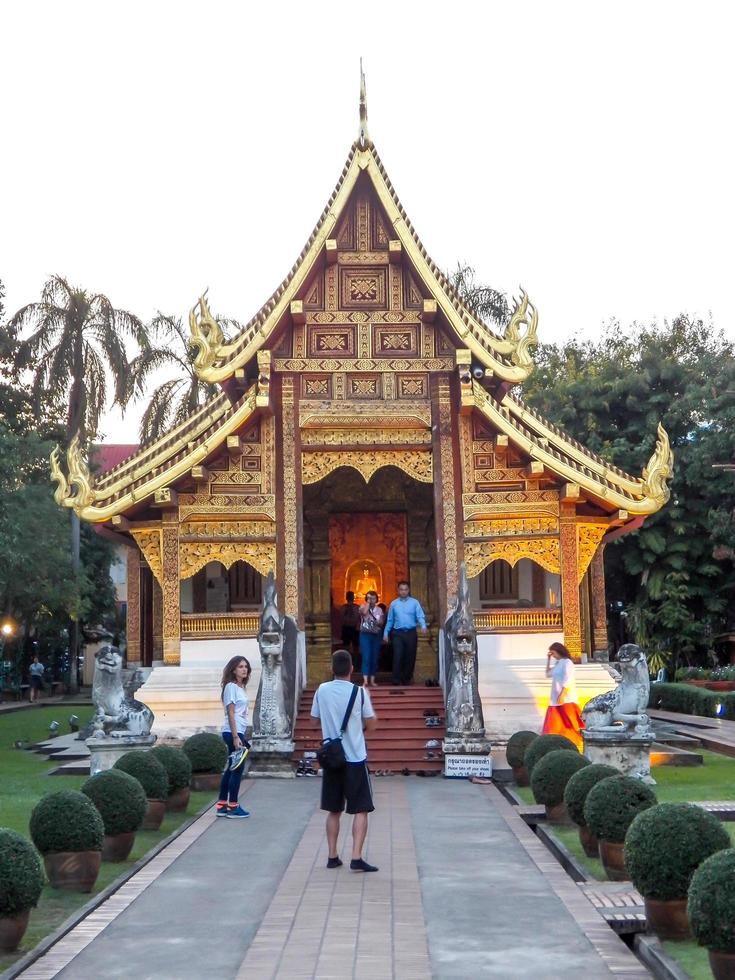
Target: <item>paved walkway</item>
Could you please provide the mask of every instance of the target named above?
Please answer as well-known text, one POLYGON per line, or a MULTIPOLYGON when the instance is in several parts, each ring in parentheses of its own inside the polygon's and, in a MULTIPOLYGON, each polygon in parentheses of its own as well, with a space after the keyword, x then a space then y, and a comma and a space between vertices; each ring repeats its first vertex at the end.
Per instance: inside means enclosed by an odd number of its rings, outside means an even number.
MULTIPOLYGON (((318 779, 247 781, 244 801, 253 814, 248 821, 221 820, 208 812, 22 976, 27 980, 57 977, 79 980, 94 976, 135 980, 201 980, 205 978, 272 980, 347 980, 449 980, 470 978, 542 978, 559 974, 570 980, 639 980, 650 975, 604 922, 582 889, 568 878, 543 845, 495 788, 448 780, 394 777, 375 780, 376 811, 371 820, 366 856, 380 867, 379 874, 353 875, 346 868, 327 871, 318 779)), ((348 818, 340 842, 343 861, 349 858, 348 818)))

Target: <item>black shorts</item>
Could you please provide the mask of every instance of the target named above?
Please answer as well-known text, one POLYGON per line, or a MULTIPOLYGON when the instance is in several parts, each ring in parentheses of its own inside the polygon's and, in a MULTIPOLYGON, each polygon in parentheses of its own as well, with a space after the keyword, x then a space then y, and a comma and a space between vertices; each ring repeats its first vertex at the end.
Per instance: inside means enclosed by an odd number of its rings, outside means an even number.
POLYGON ((352 814, 364 812, 372 812, 374 809, 371 786, 366 762, 354 763, 347 762, 343 769, 324 769, 322 774, 321 809, 331 812, 342 812, 346 808, 347 813, 352 814))
POLYGON ((31 675, 30 680, 31 688, 34 690, 41 690, 43 686, 43 681, 41 677, 37 675, 31 675))

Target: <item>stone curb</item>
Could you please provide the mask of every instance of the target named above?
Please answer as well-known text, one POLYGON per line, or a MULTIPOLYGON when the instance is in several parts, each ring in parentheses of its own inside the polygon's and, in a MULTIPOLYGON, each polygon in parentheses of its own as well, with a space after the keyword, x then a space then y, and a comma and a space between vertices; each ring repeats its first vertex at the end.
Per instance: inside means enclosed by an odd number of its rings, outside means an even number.
POLYGON ((634 950, 641 961, 652 973, 657 980, 690 980, 690 975, 671 957, 665 952, 658 938, 654 936, 638 934, 634 940, 634 950))
POLYGON ((174 831, 156 845, 124 873, 70 916, 53 932, 47 936, 32 950, 0 975, 0 980, 13 980, 47 952, 94 910, 108 899, 128 881, 210 809, 215 803, 211 803, 206 805, 184 822, 174 831))
POLYGON ((554 837, 552 829, 539 824, 534 827, 537 836, 545 845, 570 877, 577 883, 586 883, 590 880, 585 869, 580 865, 574 856, 563 843, 554 837))

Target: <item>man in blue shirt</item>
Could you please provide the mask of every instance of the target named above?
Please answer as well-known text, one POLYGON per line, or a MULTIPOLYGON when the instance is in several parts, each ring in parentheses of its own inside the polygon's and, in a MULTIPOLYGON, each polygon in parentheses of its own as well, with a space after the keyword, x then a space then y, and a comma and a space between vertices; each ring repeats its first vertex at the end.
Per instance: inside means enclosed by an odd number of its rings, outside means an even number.
POLYGON ((424 612, 419 602, 410 595, 410 587, 408 581, 399 581, 398 586, 398 598, 392 601, 389 608, 384 635, 384 642, 392 641, 393 651, 393 684, 411 685, 415 665, 417 645, 417 625, 425 634, 427 630, 424 612))

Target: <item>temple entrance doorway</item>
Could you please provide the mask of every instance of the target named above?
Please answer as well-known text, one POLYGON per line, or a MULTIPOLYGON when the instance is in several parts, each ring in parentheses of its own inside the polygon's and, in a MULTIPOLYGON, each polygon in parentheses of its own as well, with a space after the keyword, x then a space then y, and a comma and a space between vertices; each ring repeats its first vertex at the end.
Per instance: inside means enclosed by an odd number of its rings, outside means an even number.
POLYGON ((432 484, 419 482, 395 467, 385 467, 377 471, 368 482, 353 468, 342 466, 317 483, 304 486, 304 541, 305 611, 309 683, 328 679, 331 653, 341 644, 341 609, 348 591, 354 592, 359 605, 368 590, 378 591, 379 602, 388 606, 397 595, 397 582, 406 578, 411 584, 411 591, 424 607, 430 627, 427 637, 420 635, 416 672, 416 680, 437 676, 437 633, 438 611, 436 569, 436 546, 432 484))

